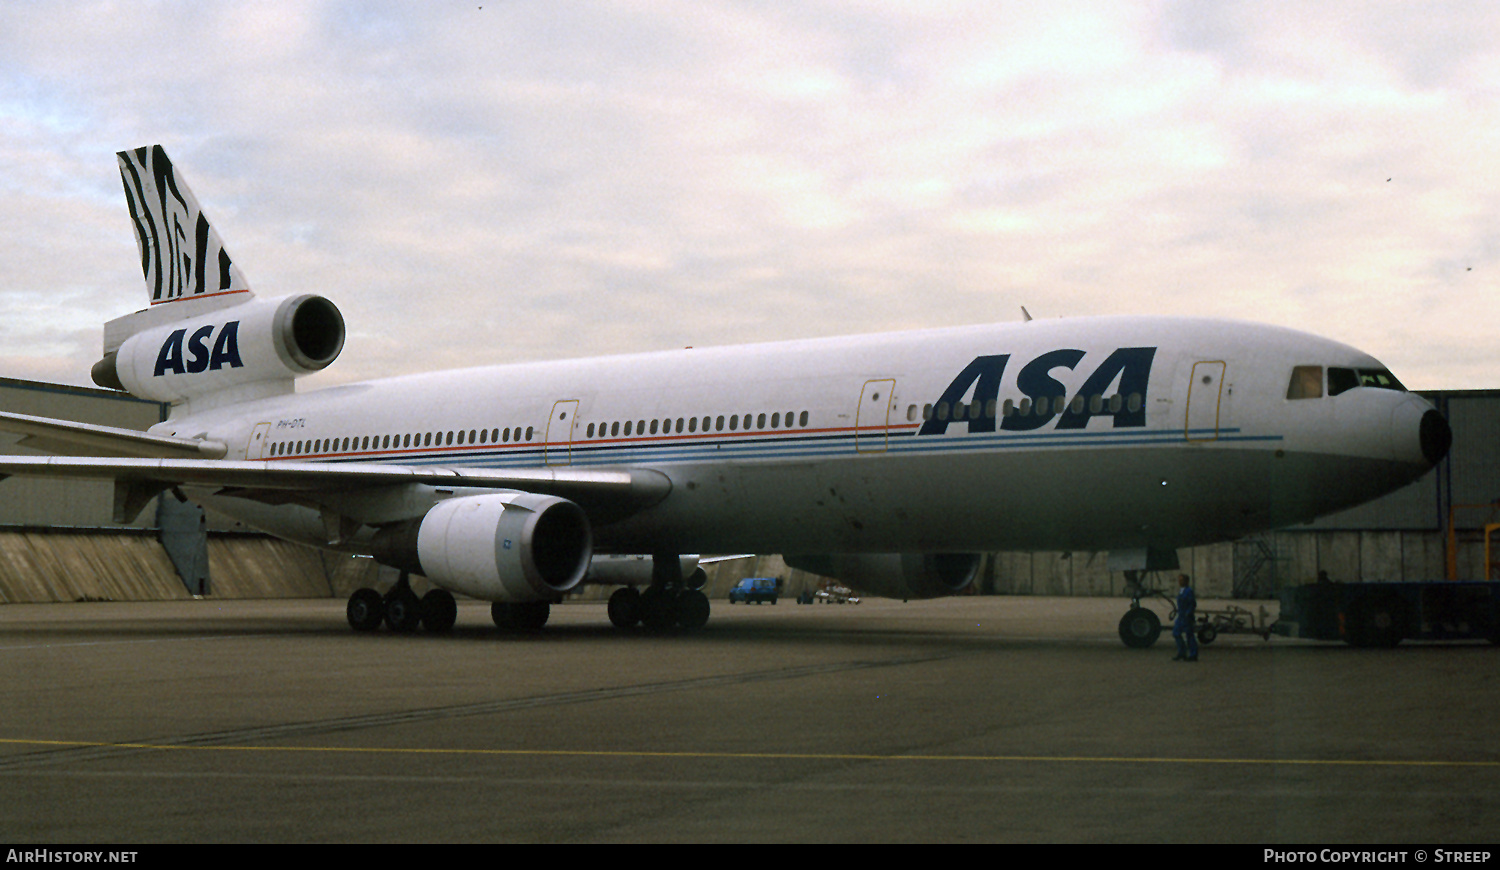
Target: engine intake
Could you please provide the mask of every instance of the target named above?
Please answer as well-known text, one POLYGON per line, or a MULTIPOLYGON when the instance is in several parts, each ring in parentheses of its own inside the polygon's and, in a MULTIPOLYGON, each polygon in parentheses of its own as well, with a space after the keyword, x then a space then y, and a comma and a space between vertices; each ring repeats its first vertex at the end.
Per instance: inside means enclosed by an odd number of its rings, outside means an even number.
POLYGON ((592 553, 591 529, 584 511, 577 504, 557 497, 519 492, 450 498, 435 505, 420 519, 379 530, 372 541, 372 555, 382 564, 423 575, 441 587, 485 600, 509 602, 555 600, 581 583, 589 566, 592 553))

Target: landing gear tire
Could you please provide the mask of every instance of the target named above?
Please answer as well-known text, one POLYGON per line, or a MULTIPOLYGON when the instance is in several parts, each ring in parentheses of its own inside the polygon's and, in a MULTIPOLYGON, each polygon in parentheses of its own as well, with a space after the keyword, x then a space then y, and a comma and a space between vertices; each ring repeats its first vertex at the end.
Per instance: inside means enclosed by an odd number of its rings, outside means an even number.
POLYGON ((623 587, 613 592, 608 601, 607 610, 610 621, 616 628, 629 629, 634 627, 641 621, 642 609, 642 596, 634 587, 623 587))
POLYGON ((675 627, 677 619, 674 597, 665 589, 654 587, 647 589, 641 596, 641 622, 644 628, 653 632, 666 632, 675 627))
POLYGON ((422 611, 419 599, 409 588, 396 588, 385 599, 385 620, 390 629, 397 632, 408 632, 415 631, 421 623, 422 611))
POLYGON ((456 602, 451 593, 441 589, 432 589, 420 601, 420 618, 423 626, 428 632, 440 633, 450 631, 456 622, 456 602))
POLYGON ((363 588, 357 590, 350 596, 346 609, 346 617, 353 630, 369 632, 378 629, 385 618, 385 605, 383 597, 373 589, 363 588))
POLYGON ((1119 623, 1119 635, 1126 646, 1138 649, 1145 649, 1151 647, 1159 637, 1161 630, 1160 621, 1155 612, 1143 607, 1132 607, 1122 618, 1119 623))
POLYGON ((526 633, 540 632, 550 616, 550 601, 539 602, 493 602, 492 607, 492 619, 497 627, 503 631, 526 633))
POLYGON ((639 606, 640 620, 646 630, 659 633, 677 630, 695 631, 704 627, 710 618, 711 606, 708 597, 699 590, 650 588, 639 596, 639 606))
POLYGON ((686 591, 677 599, 678 621, 684 630, 695 631, 704 627, 709 620, 711 608, 709 600, 704 593, 696 589, 691 589, 686 591))

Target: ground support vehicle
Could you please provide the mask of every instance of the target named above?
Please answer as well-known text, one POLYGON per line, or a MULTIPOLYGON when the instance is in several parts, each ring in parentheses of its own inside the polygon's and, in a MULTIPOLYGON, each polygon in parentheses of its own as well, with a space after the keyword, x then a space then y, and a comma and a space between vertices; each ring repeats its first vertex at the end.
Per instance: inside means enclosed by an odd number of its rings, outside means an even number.
POLYGON ((1197 612, 1197 622, 1196 633, 1201 644, 1211 644, 1219 634, 1248 633, 1260 635, 1263 639, 1268 640, 1273 631, 1273 622, 1265 605, 1260 606, 1257 613, 1236 605, 1230 604, 1219 608, 1206 609, 1200 607, 1197 612))
POLYGON ((1280 593, 1281 615, 1271 630, 1283 636, 1329 640, 1343 640, 1354 646, 1393 647, 1405 639, 1436 640, 1486 639, 1500 644, 1500 582, 1435 581, 1431 582, 1377 582, 1355 583, 1324 582, 1284 588, 1280 593))
MULTIPOLYGON (((1155 644, 1161 633, 1163 624, 1172 625, 1177 618, 1176 601, 1158 590, 1138 585, 1134 590, 1130 608, 1120 621, 1118 630, 1123 643, 1133 648, 1148 648, 1155 644), (1151 609, 1143 606, 1142 599, 1157 598, 1168 607, 1168 615, 1164 621, 1151 609)), ((1254 633, 1268 640, 1274 627, 1266 608, 1261 606, 1257 614, 1237 605, 1229 604, 1215 608, 1198 606, 1195 616, 1195 632, 1200 643, 1211 644, 1219 634, 1238 633, 1254 633)))
POLYGON ((848 603, 858 604, 860 599, 851 588, 832 582, 826 582, 813 594, 813 600, 818 602, 843 604, 848 603))
POLYGON ((738 603, 757 603, 768 602, 774 605, 778 599, 777 581, 773 578, 761 577, 763 578, 746 578, 740 581, 730 592, 728 597, 731 604, 738 603))

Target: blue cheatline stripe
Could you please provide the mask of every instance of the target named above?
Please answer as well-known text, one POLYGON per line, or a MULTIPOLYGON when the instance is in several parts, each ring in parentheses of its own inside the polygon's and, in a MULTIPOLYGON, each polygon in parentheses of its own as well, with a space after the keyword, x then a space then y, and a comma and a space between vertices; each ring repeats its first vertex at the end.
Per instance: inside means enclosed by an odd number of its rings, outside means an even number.
MULTIPOLYGON (((854 431, 786 436, 755 436, 733 440, 696 441, 691 443, 645 439, 622 444, 606 445, 583 441, 551 448, 554 453, 570 453, 569 467, 653 462, 689 462, 710 460, 783 459, 821 458, 860 455, 871 450, 858 451, 854 431)), ((1211 429, 1194 430, 1141 430, 1086 432, 1081 431, 1012 433, 1006 431, 948 436, 916 436, 914 432, 890 432, 883 454, 894 455, 961 453, 1098 446, 1104 447, 1167 446, 1187 443, 1190 435, 1204 436, 1194 444, 1274 442, 1285 440, 1283 435, 1245 435, 1237 428, 1211 429)), ((442 453, 394 455, 382 451, 327 459, 337 463, 388 462, 409 465, 459 465, 486 468, 527 468, 545 464, 546 447, 537 443, 521 447, 497 448, 446 448, 442 453)), ((879 431, 860 433, 860 438, 872 441, 884 437, 879 431)), ((304 456, 280 459, 318 459, 304 456)))

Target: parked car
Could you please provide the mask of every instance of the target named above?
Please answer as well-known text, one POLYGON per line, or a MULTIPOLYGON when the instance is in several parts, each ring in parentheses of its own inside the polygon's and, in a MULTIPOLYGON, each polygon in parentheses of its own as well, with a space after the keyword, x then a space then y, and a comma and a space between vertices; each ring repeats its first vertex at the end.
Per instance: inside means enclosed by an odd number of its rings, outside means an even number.
POLYGON ((777 601, 778 595, 777 582, 773 577, 744 578, 729 593, 729 603, 755 603, 768 602, 774 605, 777 601))

